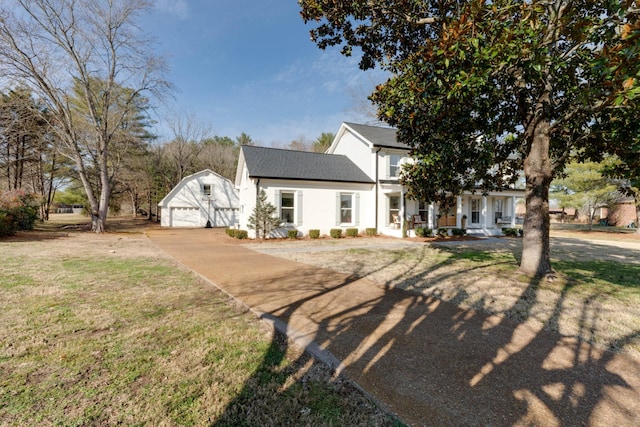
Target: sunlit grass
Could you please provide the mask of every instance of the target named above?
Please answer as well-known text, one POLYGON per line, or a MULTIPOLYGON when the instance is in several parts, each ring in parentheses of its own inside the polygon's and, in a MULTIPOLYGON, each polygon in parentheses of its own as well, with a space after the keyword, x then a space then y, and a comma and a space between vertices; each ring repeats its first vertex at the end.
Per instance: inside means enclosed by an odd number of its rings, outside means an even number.
POLYGON ((101 255, 87 254, 69 247, 64 253, 47 253, 46 243, 0 243, 0 253, 10 254, 17 245, 32 245, 32 249, 19 256, 5 255, 0 269, 0 425, 270 425, 275 420, 301 420, 300 424, 321 425, 393 425, 393 421, 359 393, 334 379, 327 368, 312 362, 306 355, 277 338, 251 315, 242 311, 224 295, 190 274, 178 269, 167 259, 119 255, 105 256, 108 247, 103 248, 101 255), (311 369, 318 374, 313 378, 302 381, 311 369))

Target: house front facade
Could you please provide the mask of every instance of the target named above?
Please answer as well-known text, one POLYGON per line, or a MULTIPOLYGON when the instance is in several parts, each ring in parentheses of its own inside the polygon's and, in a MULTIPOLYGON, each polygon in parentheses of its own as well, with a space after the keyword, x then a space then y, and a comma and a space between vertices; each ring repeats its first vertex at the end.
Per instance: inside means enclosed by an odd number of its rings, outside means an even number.
POLYGON ((284 228, 277 235, 286 235, 286 229, 296 228, 303 234, 307 234, 309 229, 320 229, 322 234, 328 234, 331 228, 376 228, 379 233, 391 236, 402 237, 403 222, 410 236, 415 228, 466 228, 468 232, 487 235, 500 234, 503 227, 514 227, 516 223, 516 203, 523 195, 523 190, 511 189, 484 195, 468 193, 456 196, 454 205, 445 206, 409 199, 399 179, 402 164, 410 159, 408 146, 397 142, 395 129, 349 123, 343 123, 327 153, 322 154, 242 146, 236 181, 240 196, 240 228, 247 228, 259 189, 265 189, 269 200, 277 209, 284 228), (256 149, 269 151, 272 165, 280 164, 267 172, 256 166, 256 149))
POLYGON ((248 230, 251 237, 255 237, 255 231, 249 229, 248 224, 257 202, 257 198, 261 190, 265 192, 269 202, 276 207, 282 226, 272 233, 272 237, 286 237, 289 229, 297 229, 301 235, 307 235, 310 229, 320 229, 322 234, 328 234, 331 228, 357 228, 362 229, 375 226, 368 214, 373 205, 372 190, 375 183, 345 156, 250 146, 242 146, 240 154, 236 178, 240 206, 239 227, 248 230))
POLYGON ((161 226, 170 227, 230 227, 236 225, 238 221, 239 204, 238 195, 232 182, 228 179, 208 169, 205 169, 182 179, 158 204, 160 210, 161 226))

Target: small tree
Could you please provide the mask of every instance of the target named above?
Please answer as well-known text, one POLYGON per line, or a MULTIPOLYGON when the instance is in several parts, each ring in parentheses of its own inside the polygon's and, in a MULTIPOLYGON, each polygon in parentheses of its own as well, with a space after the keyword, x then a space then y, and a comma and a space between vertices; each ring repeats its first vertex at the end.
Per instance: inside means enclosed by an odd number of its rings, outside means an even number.
POLYGON ((270 232, 280 224, 280 219, 275 215, 277 208, 267 201, 267 196, 264 190, 260 190, 258 197, 257 202, 252 214, 248 220, 248 227, 251 229, 256 231, 256 237, 259 237, 262 232, 262 239, 266 239, 270 232))
POLYGON ((610 207, 614 204, 619 201, 621 195, 617 190, 617 186, 610 180, 601 173, 606 164, 611 163, 611 158, 603 164, 592 162, 587 162, 581 163, 573 162, 568 164, 564 171, 565 176, 554 181, 556 190, 552 194, 565 206, 569 206, 584 210, 587 213, 589 230, 592 224, 597 208, 602 207, 610 207))

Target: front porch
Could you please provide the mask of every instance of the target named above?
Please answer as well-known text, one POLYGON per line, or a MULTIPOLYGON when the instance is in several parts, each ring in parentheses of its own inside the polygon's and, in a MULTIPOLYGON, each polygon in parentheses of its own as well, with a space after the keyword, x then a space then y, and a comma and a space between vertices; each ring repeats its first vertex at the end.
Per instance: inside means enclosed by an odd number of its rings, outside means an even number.
POLYGON ((415 237, 415 228, 421 227, 436 230, 441 228, 448 229, 458 228, 467 230, 467 235, 490 236, 502 235, 502 228, 514 228, 521 223, 516 216, 516 206, 521 195, 519 191, 511 191, 503 193, 492 194, 485 196, 471 195, 464 195, 456 197, 454 204, 450 206, 423 203, 418 201, 406 199, 401 193, 385 193, 385 216, 386 222, 379 229, 382 234, 398 237, 403 237, 403 221, 406 228, 406 236, 415 237))

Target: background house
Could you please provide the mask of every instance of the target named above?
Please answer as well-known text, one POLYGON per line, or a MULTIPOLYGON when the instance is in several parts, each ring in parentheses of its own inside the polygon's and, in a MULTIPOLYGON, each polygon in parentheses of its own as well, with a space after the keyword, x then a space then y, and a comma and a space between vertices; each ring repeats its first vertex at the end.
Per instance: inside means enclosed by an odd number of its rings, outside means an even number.
POLYGON ((230 180, 210 170, 206 169, 183 178, 158 204, 161 209, 161 225, 169 227, 205 227, 208 221, 212 227, 228 227, 233 226, 238 222, 239 198, 233 184, 230 180))
POLYGON ((410 147, 397 142, 395 128, 343 123, 327 153, 323 154, 242 145, 236 176, 236 186, 239 191, 241 211, 239 217, 239 228, 248 229, 248 217, 253 213, 258 192, 265 189, 269 202, 275 205, 283 226, 273 236, 286 236, 286 229, 296 228, 303 234, 307 234, 309 229, 320 229, 322 234, 328 234, 331 228, 375 228, 382 234, 401 237, 403 220, 412 235, 414 227, 443 228, 467 228, 470 233, 500 234, 503 227, 514 227, 516 223, 516 203, 524 194, 523 190, 509 189, 484 195, 468 193, 456 196, 454 205, 440 206, 406 198, 406 190, 399 182, 401 165, 410 159, 410 147))

